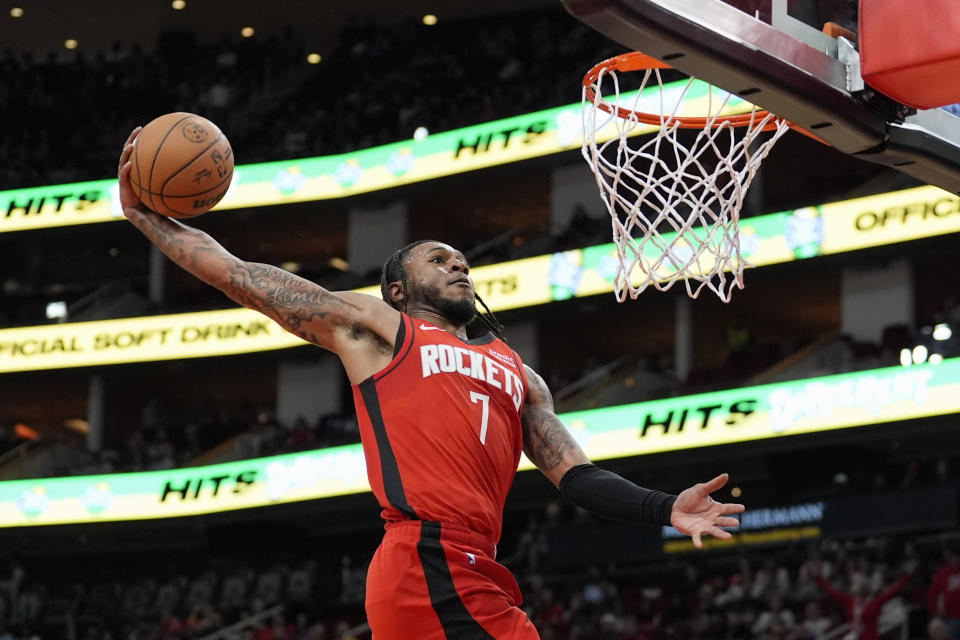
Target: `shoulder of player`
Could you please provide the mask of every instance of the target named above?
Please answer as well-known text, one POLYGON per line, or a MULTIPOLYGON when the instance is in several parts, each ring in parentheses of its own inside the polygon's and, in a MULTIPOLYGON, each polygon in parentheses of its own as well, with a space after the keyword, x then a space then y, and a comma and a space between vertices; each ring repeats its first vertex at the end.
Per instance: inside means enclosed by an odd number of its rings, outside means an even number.
POLYGON ((353 309, 351 320, 346 326, 348 337, 355 339, 360 337, 367 332, 372 333, 392 345, 398 331, 401 313, 380 299, 370 295, 349 291, 337 291, 332 293, 353 309))
POLYGON ((386 319, 395 329, 401 313, 378 297, 353 291, 336 291, 331 293, 351 308, 358 319, 363 322, 376 321, 386 319))
POLYGON ((552 409, 553 405, 552 395, 548 387, 542 377, 532 368, 528 365, 524 363, 523 367, 527 380, 528 387, 527 398, 525 406, 532 409, 544 405, 552 409))
POLYGON ((546 384, 541 376, 531 367, 524 362, 523 367, 524 371, 529 380, 531 385, 535 385, 539 388, 541 388, 546 391, 550 391, 546 388, 546 384))

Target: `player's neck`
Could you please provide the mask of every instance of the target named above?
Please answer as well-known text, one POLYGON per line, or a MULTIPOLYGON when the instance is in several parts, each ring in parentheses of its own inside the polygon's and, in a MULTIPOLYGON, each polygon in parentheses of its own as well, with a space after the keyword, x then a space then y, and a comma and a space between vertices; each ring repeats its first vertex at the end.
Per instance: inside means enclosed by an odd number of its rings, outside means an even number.
POLYGON ((452 322, 444 316, 435 311, 421 308, 407 310, 407 314, 412 318, 425 321, 437 326, 452 334, 457 336, 464 340, 468 339, 465 325, 456 324, 452 322))

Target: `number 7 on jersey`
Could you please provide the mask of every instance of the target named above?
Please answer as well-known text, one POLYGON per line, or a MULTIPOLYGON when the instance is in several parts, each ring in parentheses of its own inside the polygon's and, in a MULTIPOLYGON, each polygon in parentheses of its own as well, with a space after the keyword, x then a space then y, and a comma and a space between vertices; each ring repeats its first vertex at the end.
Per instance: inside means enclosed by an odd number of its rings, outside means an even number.
POLYGON ((481 443, 485 445, 485 440, 487 432, 489 413, 489 396, 472 390, 470 393, 471 402, 482 404, 482 410, 480 436, 479 436, 481 443))

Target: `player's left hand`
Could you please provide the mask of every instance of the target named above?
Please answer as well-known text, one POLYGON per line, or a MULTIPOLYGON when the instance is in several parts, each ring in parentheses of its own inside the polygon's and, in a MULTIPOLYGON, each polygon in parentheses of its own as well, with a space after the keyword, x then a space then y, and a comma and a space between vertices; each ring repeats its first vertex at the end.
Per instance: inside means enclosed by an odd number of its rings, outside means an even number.
POLYGON ((702 548, 702 534, 708 534, 719 539, 731 539, 731 534, 719 527, 738 527, 739 521, 729 515, 745 512, 744 504, 720 503, 711 498, 710 494, 726 485, 729 477, 725 472, 706 483, 699 483, 681 492, 674 504, 671 515, 671 524, 680 532, 691 536, 695 547, 702 548))

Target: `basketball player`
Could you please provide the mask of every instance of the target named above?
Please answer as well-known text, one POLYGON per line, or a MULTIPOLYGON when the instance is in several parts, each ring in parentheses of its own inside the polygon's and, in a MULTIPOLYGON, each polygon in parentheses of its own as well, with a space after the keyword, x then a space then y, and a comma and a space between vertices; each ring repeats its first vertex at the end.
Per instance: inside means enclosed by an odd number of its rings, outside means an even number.
POLYGON ((415 242, 392 255, 385 264, 381 284, 382 300, 353 292, 333 292, 274 266, 247 262, 233 256, 207 234, 145 209, 129 182, 131 148, 139 129, 133 130, 119 160, 120 197, 125 216, 178 265, 246 307, 262 312, 293 334, 338 354, 353 388, 370 485, 383 510, 386 533, 368 569, 365 609, 375 640, 533 640, 540 637, 519 606, 522 599, 515 579, 495 558, 504 505, 522 450, 570 502, 604 517, 628 522, 673 525, 700 546, 703 533, 727 540, 731 535, 720 528, 738 525, 729 515, 743 511, 743 505, 715 503, 708 495, 726 484, 726 473, 674 496, 641 488, 619 476, 592 465, 555 414, 550 393, 544 383, 501 338, 491 333, 470 340, 464 328, 477 314, 469 265, 460 251, 436 241, 415 242))

